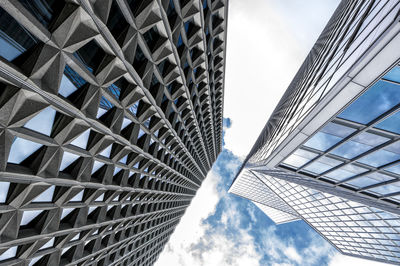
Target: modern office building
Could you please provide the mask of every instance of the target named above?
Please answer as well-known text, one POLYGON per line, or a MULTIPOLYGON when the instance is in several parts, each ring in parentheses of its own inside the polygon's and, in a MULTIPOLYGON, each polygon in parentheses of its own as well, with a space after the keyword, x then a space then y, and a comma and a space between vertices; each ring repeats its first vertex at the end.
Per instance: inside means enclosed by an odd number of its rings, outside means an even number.
POLYGON ((227 14, 227 0, 0 0, 0 265, 153 265, 221 150, 222 121, 227 14))
POLYGON ((278 224, 298 220, 304 220, 343 254, 396 264, 400 264, 400 65, 400 1, 385 0, 379 1, 349 1, 343 0, 338 7, 275 109, 254 145, 230 188, 230 192, 251 200, 278 224))

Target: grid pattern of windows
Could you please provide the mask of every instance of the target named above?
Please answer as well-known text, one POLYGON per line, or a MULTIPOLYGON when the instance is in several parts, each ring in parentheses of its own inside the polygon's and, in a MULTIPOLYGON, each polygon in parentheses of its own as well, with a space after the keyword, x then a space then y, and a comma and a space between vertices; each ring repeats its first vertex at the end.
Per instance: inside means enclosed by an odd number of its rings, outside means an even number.
POLYGON ((398 15, 400 7, 400 2, 396 0, 378 1, 342 1, 317 41, 265 126, 232 184, 230 192, 252 200, 259 198, 279 198, 279 204, 264 204, 265 213, 277 222, 291 220, 287 213, 306 222, 344 254, 386 262, 400 264, 400 87, 400 68, 398 15), (264 193, 255 197, 254 191, 264 193), (287 212, 288 206, 295 214, 287 212), (249 173, 253 174, 254 178, 249 178, 249 173))
POLYGON ((53 0, 0 1, 0 147, 0 264, 39 265, 153 265, 221 150, 227 4, 225 0, 123 0, 79 0, 75 1, 53 0))
POLYGON ((295 221, 300 219, 300 218, 287 213, 277 209, 258 203, 259 202, 254 202, 255 205, 267 215, 270 219, 274 221, 275 224, 280 224, 295 221))
POLYGON ((264 184, 278 193, 282 199, 290 205, 301 217, 335 246, 345 254, 372 258, 397 264, 400 263, 400 216, 339 197, 324 193, 302 186, 259 173, 255 173, 264 184))
POLYGON ((399 169, 400 157, 400 133, 397 129, 398 125, 396 121, 400 108, 400 66, 395 66, 386 74, 319 131, 279 165, 283 169, 295 172, 300 175, 311 177, 384 201, 400 205, 400 173, 399 169), (374 108, 364 108, 367 106, 374 106, 374 108))
POLYGON ((297 213, 284 201, 272 190, 260 181, 258 177, 251 172, 246 170, 245 169, 241 176, 241 178, 230 187, 229 192, 249 199, 255 202, 272 208, 277 209, 287 214, 287 218, 290 220, 297 216, 297 213))
POLYGON ((342 1, 294 78, 253 147, 247 158, 248 161, 254 164, 262 162, 280 145, 287 136, 291 134, 316 105, 329 93, 331 89, 364 53, 371 46, 379 39, 382 33, 395 22, 400 8, 400 3, 396 0, 388 0, 376 1, 372 0, 364 1, 359 0, 355 1, 342 1))

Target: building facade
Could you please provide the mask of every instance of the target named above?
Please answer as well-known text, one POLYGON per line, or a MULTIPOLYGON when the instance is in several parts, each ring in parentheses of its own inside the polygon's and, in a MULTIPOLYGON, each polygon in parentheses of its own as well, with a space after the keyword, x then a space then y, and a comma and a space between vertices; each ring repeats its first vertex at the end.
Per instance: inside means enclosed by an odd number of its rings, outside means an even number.
POLYGON ((221 150, 222 121, 227 14, 227 0, 0 0, 0 261, 0 265, 153 265, 221 150))
POLYGON ((230 192, 251 200, 278 224, 301 219, 306 222, 343 254, 396 264, 400 264, 400 68, 400 25, 399 21, 400 1, 350 1, 342 0, 338 7, 275 109, 246 159, 231 187, 230 192))

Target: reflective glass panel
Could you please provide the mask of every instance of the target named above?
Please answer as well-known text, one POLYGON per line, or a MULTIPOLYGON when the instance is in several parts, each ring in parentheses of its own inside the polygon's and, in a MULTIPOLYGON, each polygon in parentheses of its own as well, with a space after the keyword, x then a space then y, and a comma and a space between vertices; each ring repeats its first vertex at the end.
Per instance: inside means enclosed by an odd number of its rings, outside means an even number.
POLYGON ((360 162, 374 167, 378 167, 389 163, 400 159, 400 154, 389 151, 385 149, 386 150, 379 150, 372 153, 358 160, 360 162))
POLYGON ((360 188, 362 188, 379 183, 390 180, 394 179, 393 178, 387 175, 376 172, 351 180, 346 183, 357 186, 360 188))
POLYGON ((321 157, 321 158, 312 163, 304 168, 305 170, 318 174, 320 174, 338 165, 343 163, 343 162, 338 160, 326 157, 321 157))
POLYGON ((372 188, 367 191, 369 191, 383 195, 399 192, 400 192, 400 182, 397 182, 393 183, 376 187, 372 188))
POLYGON ((385 79, 393 81, 398 82, 400 83, 400 67, 398 66, 396 66, 383 77, 385 79))
POLYGON ((389 172, 396 173, 396 174, 400 174, 400 164, 397 164, 397 165, 383 169, 389 172))
POLYGON ((310 139, 303 145, 309 147, 322 151, 325 151, 332 146, 341 140, 342 140, 342 138, 329 134, 321 132, 318 132, 310 139))
POLYGON ((366 124, 376 118, 396 105, 400 102, 400 86, 386 81, 380 80, 369 89, 363 94, 340 114, 339 117, 364 124, 366 124), (374 107, 372 108, 365 108, 367 107, 374 107))
POLYGON ((351 164, 344 166, 325 175, 326 176, 337 181, 341 181, 353 176, 360 174, 367 171, 367 169, 353 165, 349 165, 351 164))
POLYGON ((400 112, 396 112, 381 122, 375 125, 376 128, 382 129, 388 131, 389 131, 400 134, 400 112))
POLYGON ((303 165, 309 161, 317 156, 319 154, 301 149, 298 149, 290 156, 282 163, 284 163, 292 166, 299 167, 303 165))
POLYGON ((324 128, 321 129, 322 132, 344 138, 356 131, 356 129, 346 126, 331 122, 332 123, 327 124, 324 128))
POLYGON ((331 122, 328 124, 317 133, 303 145, 319 150, 324 151, 326 150, 344 138, 348 136, 356 130, 356 129, 341 125, 336 123, 331 122))
POLYGON ((363 132, 357 136, 332 151, 332 155, 333 154, 349 159, 353 158, 371 149, 372 148, 384 143, 390 139, 384 137, 366 132, 363 132))

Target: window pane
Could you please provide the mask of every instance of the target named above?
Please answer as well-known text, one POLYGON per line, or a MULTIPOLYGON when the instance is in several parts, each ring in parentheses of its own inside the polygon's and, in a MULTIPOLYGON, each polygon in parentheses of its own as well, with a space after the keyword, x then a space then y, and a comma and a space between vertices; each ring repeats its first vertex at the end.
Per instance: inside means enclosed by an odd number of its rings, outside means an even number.
POLYGON ((339 117, 349 120, 361 123, 366 124, 377 117, 383 113, 387 111, 396 105, 400 102, 400 86, 398 85, 380 80, 369 89, 339 115, 339 117), (370 107, 372 108, 365 108, 370 107))
POLYGON ((393 178, 387 175, 376 172, 374 173, 368 174, 368 175, 357 178, 346 183, 357 186, 361 188, 365 187, 393 179, 393 178))
POLYGON ((21 54, 35 45, 39 41, 23 27, 11 16, 2 8, 0 6, 0 56, 2 56, 6 59, 10 61, 14 59, 21 54))
POLYGON ((302 149, 298 149, 290 156, 286 159, 283 163, 297 167, 299 167, 303 165, 309 161, 314 158, 319 154, 316 153, 307 151, 302 149))
POLYGON ((384 150, 378 150, 358 160, 360 162, 374 167, 378 167, 387 164, 396 160, 400 159, 400 154, 395 153, 384 150))
POLYGON ((397 82, 400 82, 400 67, 398 66, 396 66, 383 77, 385 79, 397 82))
POLYGON ((332 155, 333 154, 346 158, 350 159, 363 153, 389 140, 389 139, 381 136, 366 132, 363 132, 349 141, 332 151, 332 155))
POLYGON ((356 129, 345 126, 336 123, 332 123, 327 124, 321 131, 328 134, 334 135, 339 137, 344 138, 348 136, 352 133, 356 131, 356 129))
POLYGON ((350 159, 363 153, 371 149, 373 147, 363 144, 350 140, 339 147, 333 150, 331 153, 345 158, 350 159))
POLYGON ((400 164, 397 164, 397 165, 387 168, 383 169, 389 172, 396 173, 396 174, 400 174, 400 164))
POLYGON ((304 168, 306 170, 315 173, 319 174, 324 172, 344 162, 326 157, 322 157, 313 163, 304 168))
POLYGON ((376 187, 368 190, 369 191, 377 193, 384 195, 393 193, 400 192, 400 182, 396 182, 394 183, 385 185, 376 187))
POLYGON ((396 113, 390 116, 381 122, 375 125, 376 128, 382 129, 388 131, 394 132, 400 134, 400 112, 396 112, 396 113))
POLYGON ((326 176, 337 181, 341 181, 348 178, 367 171, 367 169, 360 167, 352 165, 348 165, 341 167, 341 168, 331 172, 326 175, 324 176, 326 176))
POLYGON ((310 139, 303 145, 309 147, 319 150, 324 151, 325 151, 332 146, 341 140, 343 138, 321 132, 318 132, 310 139))

